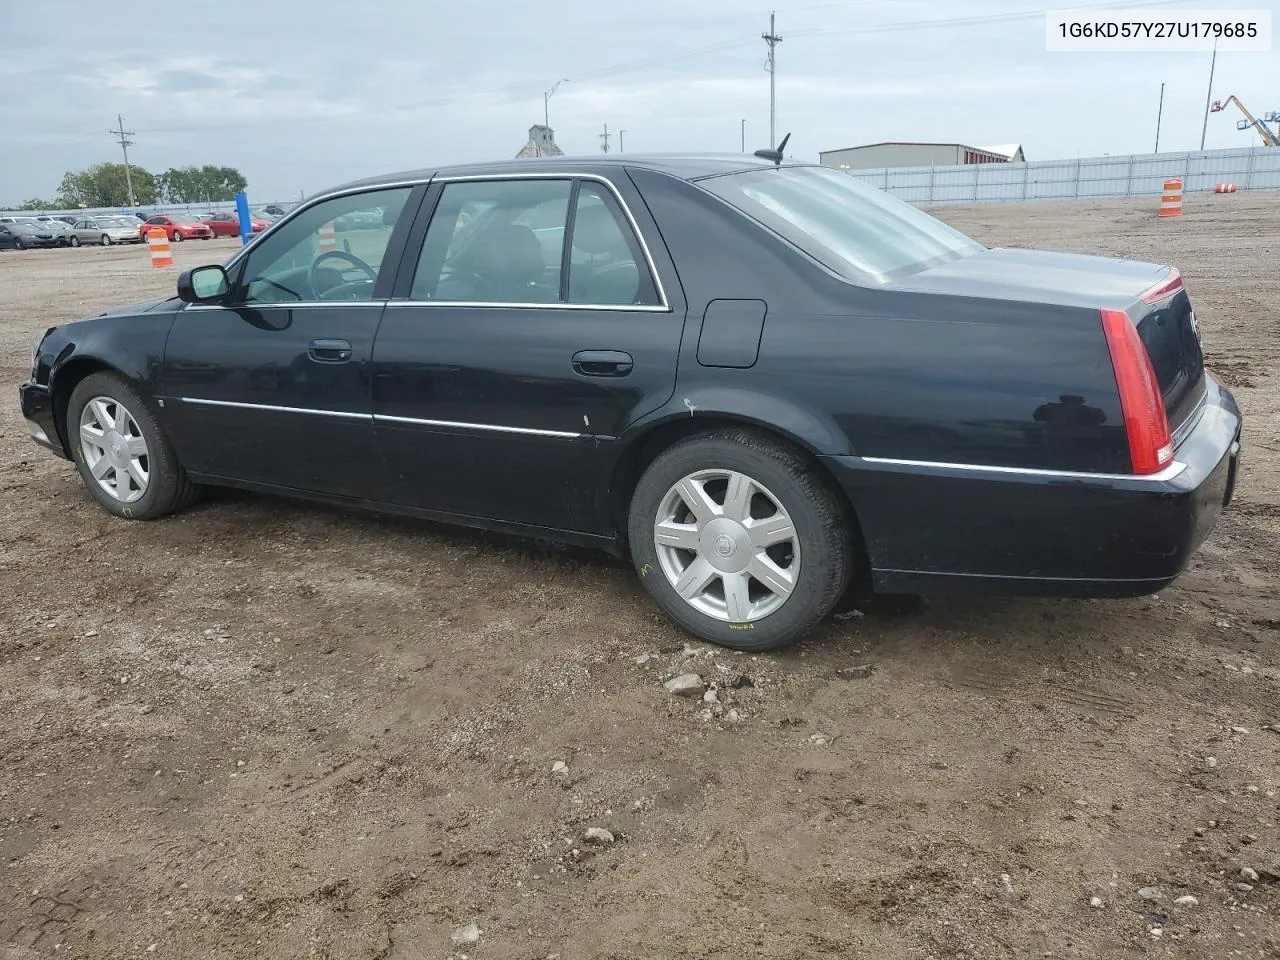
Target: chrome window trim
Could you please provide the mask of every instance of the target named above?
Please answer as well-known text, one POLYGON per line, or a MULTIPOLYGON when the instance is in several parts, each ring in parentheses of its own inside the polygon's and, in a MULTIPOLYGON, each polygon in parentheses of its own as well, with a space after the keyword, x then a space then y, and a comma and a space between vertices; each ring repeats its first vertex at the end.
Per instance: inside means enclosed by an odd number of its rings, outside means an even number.
POLYGON ((1076 480, 1164 482, 1176 478, 1188 467, 1185 463, 1175 460, 1158 472, 1144 475, 1132 474, 1098 473, 1037 468, 1018 467, 874 457, 860 457, 864 462, 892 466, 904 466, 951 470, 966 472, 986 472, 1076 480))
POLYGON ((577 304, 556 302, 552 303, 481 301, 409 300, 391 300, 386 303, 391 307, 448 307, 483 308, 558 309, 626 312, 671 313, 671 308, 655 305, 577 304))
POLYGON ((179 397, 180 402, 196 405, 331 417, 336 418, 408 424, 547 437, 561 439, 578 439, 585 435, 577 432, 559 431, 534 428, 429 419, 317 409, 189 397, 179 397))
POLYGON ((332 307, 385 306, 388 301, 384 299, 368 300, 303 301, 285 301, 257 302, 232 305, 208 304, 186 303, 184 310, 258 310, 274 308, 292 309, 296 307, 332 307))
MULTIPOLYGON (((636 305, 667 312, 672 309, 648 244, 629 206, 612 180, 600 174, 561 172, 521 172, 509 174, 476 174, 435 177, 433 183, 500 181, 544 179, 587 180, 605 185, 623 212, 640 246, 660 301, 660 305, 636 305)), ((568 304, 554 304, 553 306, 573 306, 568 304)), ((450 305, 465 305, 457 302, 450 302, 450 305)), ((624 305, 611 305, 615 308, 624 305)))
POLYGON ((563 439, 578 439, 584 435, 577 432, 559 431, 533 428, 428 419, 378 414, 374 414, 374 422, 385 422, 427 426, 447 427, 451 428, 547 437, 563 439))

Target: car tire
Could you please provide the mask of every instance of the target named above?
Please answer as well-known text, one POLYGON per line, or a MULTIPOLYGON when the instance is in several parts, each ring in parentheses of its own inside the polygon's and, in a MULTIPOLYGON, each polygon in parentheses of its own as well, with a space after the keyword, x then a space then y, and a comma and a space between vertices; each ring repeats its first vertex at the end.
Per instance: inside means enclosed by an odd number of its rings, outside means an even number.
POLYGON ((78 247, 82 244, 78 236, 72 236, 69 242, 72 247, 78 247))
POLYGON ((20 251, 27 249, 25 242, 18 238, 15 242, 15 249, 20 251))
POLYGON ((180 242, 184 239, 180 232, 174 231, 171 237, 171 241, 175 243, 180 242))
POLYGON ((828 614, 846 590, 854 567, 854 544, 849 517, 839 497, 808 460, 787 446, 745 430, 731 429, 698 435, 678 442, 659 455, 643 473, 633 493, 627 518, 632 562, 646 589, 672 619, 695 636, 732 649, 760 651, 792 644, 828 614), (688 491, 700 491, 702 518, 692 513, 688 491), (729 505, 731 484, 740 495, 729 505), (665 528, 664 542, 659 544, 659 524, 665 528))
POLYGON ((113 242, 109 235, 103 234, 101 237, 101 245, 106 246, 110 246, 113 242))
POLYGON ((114 515, 135 520, 155 519, 190 505, 199 495, 199 488, 188 479, 159 423, 149 402, 122 377, 115 373, 102 372, 89 375, 74 388, 67 407, 66 424, 75 464, 87 489, 97 502, 114 515), (128 464, 119 471, 114 464, 128 464))

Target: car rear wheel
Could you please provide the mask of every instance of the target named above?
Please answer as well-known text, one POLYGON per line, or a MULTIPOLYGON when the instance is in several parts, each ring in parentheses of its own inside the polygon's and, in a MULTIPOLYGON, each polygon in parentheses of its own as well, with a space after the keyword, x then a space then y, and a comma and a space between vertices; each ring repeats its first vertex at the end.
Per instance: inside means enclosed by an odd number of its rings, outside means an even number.
POLYGON ((131 519, 144 520, 157 518, 191 504, 199 490, 187 477, 146 400, 120 376, 110 373, 96 373, 85 378, 76 386, 69 401, 66 422, 72 440, 75 464, 90 494, 112 514, 131 519))
POLYGON ((628 528, 632 560, 647 590, 669 616, 694 635, 724 646, 744 650, 763 650, 792 644, 830 612, 846 588, 853 568, 853 546, 849 522, 841 502, 803 458, 785 446, 746 431, 728 430, 691 437, 662 452, 644 472, 631 499, 628 528))

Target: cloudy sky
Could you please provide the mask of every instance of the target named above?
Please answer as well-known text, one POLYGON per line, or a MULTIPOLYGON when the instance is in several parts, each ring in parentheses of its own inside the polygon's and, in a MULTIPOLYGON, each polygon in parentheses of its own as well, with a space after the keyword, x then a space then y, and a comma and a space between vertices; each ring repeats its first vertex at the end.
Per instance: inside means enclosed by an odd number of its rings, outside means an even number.
MULTIPOLYGON (((566 153, 596 153, 603 124, 624 133, 626 152, 736 151, 745 118, 748 150, 767 146, 769 93, 763 40, 770 7, 751 0, 651 0, 643 5, 606 0, 492 0, 444 4, 413 0, 222 0, 216 3, 148 0, 0 0, 0 204, 53 195, 63 172, 120 156, 107 131, 119 112, 136 135, 131 160, 153 171, 203 162, 237 166, 248 176, 253 202, 281 200, 373 173, 514 155, 543 114, 543 91, 567 77, 550 102, 550 120, 566 153)), ((1151 151, 1160 83, 1166 83, 1161 150, 1198 148, 1209 68, 1209 54, 1047 54, 1043 9, 1085 6, 1085 0, 994 0, 972 5, 946 0, 778 0, 778 128, 793 134, 788 154, 815 161, 820 150, 882 140, 940 140, 982 145, 1021 141, 1030 160, 1151 151)), ((1214 98, 1235 93, 1257 113, 1280 108, 1280 54, 1220 53, 1214 83, 1214 98)), ((1235 130, 1235 114, 1209 118, 1207 147, 1253 145, 1255 135, 1235 130)), ((1279 28, 1278 0, 1165 2, 1169 9, 1270 9, 1279 28)))

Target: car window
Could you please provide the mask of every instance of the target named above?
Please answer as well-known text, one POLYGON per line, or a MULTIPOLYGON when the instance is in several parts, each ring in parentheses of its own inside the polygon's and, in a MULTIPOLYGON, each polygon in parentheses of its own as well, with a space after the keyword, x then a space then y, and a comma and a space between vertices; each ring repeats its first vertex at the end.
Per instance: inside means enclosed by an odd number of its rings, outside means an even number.
POLYGON ((371 300, 375 281, 394 230, 411 188, 393 188, 334 198, 309 207, 283 226, 263 236, 248 255, 241 281, 241 301, 248 303, 281 303, 322 300, 371 300))
POLYGON ((834 272, 854 281, 880 283, 979 251, 981 244, 907 203, 838 171, 817 167, 777 167, 698 180, 698 184, 767 227, 834 272))
POLYGON ((425 239, 411 290, 411 298, 461 302, 551 303, 560 300, 560 278, 564 231, 572 183, 570 179, 526 179, 448 183, 444 186, 425 239))
POLYGON ((583 181, 580 186, 573 223, 568 284, 568 302, 579 304, 622 305, 655 305, 660 303, 654 284, 633 231, 611 193, 601 184, 583 181))

